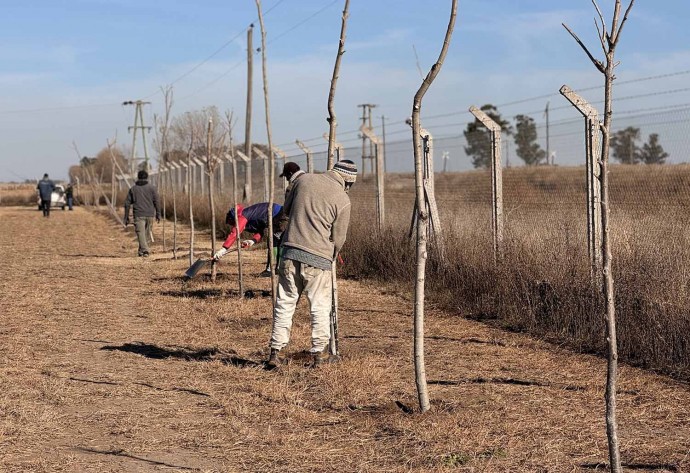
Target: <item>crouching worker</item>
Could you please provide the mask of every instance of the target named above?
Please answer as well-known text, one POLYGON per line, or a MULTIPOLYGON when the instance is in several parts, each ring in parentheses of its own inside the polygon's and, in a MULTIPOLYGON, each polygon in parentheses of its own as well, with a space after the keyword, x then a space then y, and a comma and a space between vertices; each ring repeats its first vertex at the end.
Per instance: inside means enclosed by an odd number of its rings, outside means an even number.
POLYGON ((270 341, 270 355, 266 366, 273 368, 281 364, 280 352, 289 342, 293 316, 300 296, 304 293, 309 300, 312 336, 312 345, 309 351, 312 357, 313 367, 317 366, 328 358, 327 348, 330 340, 330 314, 332 303, 332 264, 346 240, 351 208, 347 192, 356 180, 357 168, 352 161, 344 160, 335 164, 333 169, 323 174, 305 174, 295 181, 285 203, 285 212, 290 218, 282 243, 282 258, 279 264, 277 298, 273 315, 272 335, 270 341))
MULTIPOLYGON (((231 225, 231 230, 227 238, 220 249, 214 254, 213 258, 216 262, 225 255, 232 247, 243 231, 251 232, 254 234, 251 239, 241 241, 241 248, 248 248, 261 241, 263 236, 268 230, 268 219, 267 212, 269 203, 263 202, 245 208, 240 205, 237 206, 238 210, 238 214, 237 218, 239 226, 239 231, 235 226, 235 209, 231 208, 226 216, 226 224, 231 225)), ((281 237, 286 225, 286 218, 281 205, 277 204, 273 204, 272 214, 274 235, 273 242, 273 246, 274 256, 278 257, 278 250, 281 237)), ((267 254, 266 269, 258 276, 265 277, 270 277, 270 264, 269 253, 270 249, 267 249, 267 254)))

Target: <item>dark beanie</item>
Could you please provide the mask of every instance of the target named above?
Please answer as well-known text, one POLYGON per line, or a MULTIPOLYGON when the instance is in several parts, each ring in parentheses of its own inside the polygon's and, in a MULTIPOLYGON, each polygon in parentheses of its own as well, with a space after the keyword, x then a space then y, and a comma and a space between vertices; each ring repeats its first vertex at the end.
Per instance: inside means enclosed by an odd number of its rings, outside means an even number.
POLYGON ((148 174, 146 171, 142 170, 138 172, 137 177, 140 180, 147 180, 148 178, 148 174))
POLYGON ((357 173, 357 166, 353 161, 349 160, 341 160, 334 165, 333 170, 339 173, 346 183, 353 183, 356 181, 357 173))

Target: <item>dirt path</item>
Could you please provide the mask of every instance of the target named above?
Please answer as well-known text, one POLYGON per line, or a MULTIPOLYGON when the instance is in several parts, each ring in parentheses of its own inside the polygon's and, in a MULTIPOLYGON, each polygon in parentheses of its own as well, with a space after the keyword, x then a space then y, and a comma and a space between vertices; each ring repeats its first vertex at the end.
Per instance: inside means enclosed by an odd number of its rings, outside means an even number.
MULTIPOLYGON (((316 370, 304 368, 302 351, 308 347, 309 328, 305 303, 300 304, 289 350, 292 362, 279 372, 264 371, 261 363, 270 329, 270 300, 260 295, 268 280, 249 277, 248 285, 259 297, 241 302, 235 296, 234 254, 225 257, 218 284, 201 278, 184 287, 180 278, 187 259, 174 261, 160 249, 160 226, 152 259, 137 259, 134 239, 103 216, 79 208, 72 212, 54 212, 49 220, 30 208, 1 208, 0 213, 0 255, 4 272, 0 284, 0 471, 91 472, 172 471, 593 471, 607 460, 602 409, 604 363, 599 358, 573 354, 517 334, 509 334, 432 309, 428 319, 427 362, 433 411, 423 416, 404 412, 416 405, 411 363, 411 303, 403 296, 369 283, 342 281, 340 287, 343 362, 316 370)), ((620 418, 624 462, 639 471, 681 471, 690 468, 690 391, 687 386, 632 368, 621 369, 620 418)), ((250 252, 251 275, 260 272, 263 250, 250 252)))

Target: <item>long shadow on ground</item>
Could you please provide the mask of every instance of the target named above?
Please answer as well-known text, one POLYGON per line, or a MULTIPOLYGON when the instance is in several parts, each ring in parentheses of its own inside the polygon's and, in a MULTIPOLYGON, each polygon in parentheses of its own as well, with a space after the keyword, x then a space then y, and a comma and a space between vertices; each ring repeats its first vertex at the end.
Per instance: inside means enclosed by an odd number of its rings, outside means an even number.
POLYGON ((170 464, 165 462, 140 457, 126 453, 125 451, 120 449, 108 450, 101 450, 85 447, 76 447, 75 449, 82 452, 95 454, 116 456, 128 458, 134 460, 164 467, 190 471, 198 471, 198 468, 170 464))
POLYGON ((186 347, 165 347, 139 342, 134 343, 125 343, 119 346, 111 345, 102 346, 100 350, 111 351, 118 351, 137 354, 152 359, 161 359, 174 358, 186 361, 199 361, 203 362, 216 361, 241 368, 246 367, 262 366, 262 364, 255 361, 239 357, 234 351, 226 352, 220 350, 214 347, 208 348, 193 349, 186 347))

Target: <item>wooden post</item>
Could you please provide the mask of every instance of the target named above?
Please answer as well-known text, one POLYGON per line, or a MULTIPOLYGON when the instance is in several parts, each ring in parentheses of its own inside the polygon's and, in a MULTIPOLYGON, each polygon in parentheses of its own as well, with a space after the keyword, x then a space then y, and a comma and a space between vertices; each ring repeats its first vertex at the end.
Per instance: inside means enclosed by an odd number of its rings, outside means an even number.
POLYGON ((491 133, 492 155, 491 165, 492 185, 492 225, 494 256, 494 260, 497 262, 501 259, 503 248, 503 227, 504 229, 503 214, 502 177, 501 148, 501 126, 492 119, 484 112, 475 106, 471 106, 469 110, 491 133))
POLYGON ((262 160, 263 164, 264 184, 264 200, 267 201, 269 200, 270 188, 270 160, 268 156, 259 148, 255 146, 253 149, 254 153, 258 158, 262 160))
MULTIPOLYGON (((328 144, 327 163, 326 170, 330 170, 335 163, 336 133, 337 121, 334 106, 334 101, 337 83, 342 56, 345 52, 344 48, 346 37, 346 31, 347 21, 349 14, 349 0, 345 0, 345 3, 342 15, 340 36, 338 49, 332 77, 328 100, 328 108, 329 116, 327 120, 329 124, 328 144)), ((339 160, 344 158, 339 156, 339 160)), ((333 356, 337 353, 331 353, 333 356)))
POLYGON ((254 53, 253 46, 253 30, 254 26, 252 23, 247 31, 247 88, 246 107, 245 134, 244 153, 250 160, 244 161, 245 169, 245 174, 244 199, 248 202, 252 202, 252 177, 251 158, 252 154, 251 135, 252 111, 253 77, 253 57, 254 53))
POLYGON ((359 132, 374 145, 376 164, 377 203, 377 221, 379 232, 383 232, 385 219, 385 201, 384 194, 385 188, 383 165, 383 160, 381 154, 382 147, 379 138, 374 133, 372 128, 367 126, 362 125, 359 132))
POLYGON ((452 0, 450 18, 441 51, 437 60, 428 73, 414 97, 411 118, 415 166, 415 178, 416 200, 418 215, 416 257, 415 299, 414 306, 414 353, 415 379, 420 409, 423 413, 430 409, 430 404, 426 380, 424 354, 424 313, 425 291, 425 274, 427 255, 427 222, 429 218, 428 201, 428 189, 425 189, 424 168, 423 158, 425 154, 423 148, 420 117, 423 97, 440 71, 450 43, 457 13, 457 0, 452 0))
MULTIPOLYGON (((216 223, 214 189, 214 176, 217 163, 216 158, 213 154, 212 138, 213 134, 213 121, 211 117, 209 117, 207 129, 207 137, 206 150, 207 154, 206 159, 208 183, 208 187, 209 205, 211 217, 211 257, 216 253, 216 223)), ((217 268, 215 260, 212 260, 211 269, 211 281, 215 283, 217 272, 217 268)))
POLYGON ((270 168, 268 187, 269 186, 267 215, 268 223, 268 248, 272 297, 272 305, 275 310, 277 287, 276 289, 275 266, 275 258, 272 250, 274 238, 273 233, 273 214, 275 167, 275 160, 273 150, 270 112, 268 78, 266 55, 266 33, 264 25, 262 9, 260 0, 255 0, 258 12, 261 32, 261 44, 262 66, 263 86, 265 110, 265 118, 269 156, 268 164, 270 168))
POLYGON ((187 154, 187 167, 188 171, 187 176, 188 182, 187 184, 189 189, 188 196, 189 213, 190 227, 189 260, 190 267, 194 262, 194 230, 193 203, 192 180, 193 176, 191 172, 193 164, 192 161, 192 152, 194 140, 193 133, 190 141, 190 145, 187 154))
POLYGON ((296 143, 305 154, 306 156, 307 168, 306 172, 309 173, 313 173, 313 154, 310 148, 305 145, 304 143, 299 140, 296 140, 296 143))
POLYGON ((592 275, 599 282, 601 278, 602 269, 602 243, 601 220, 601 188, 600 184, 601 170, 599 161, 600 147, 599 137, 600 133, 600 123, 598 111, 583 98, 565 84, 560 90, 561 94, 582 114, 585 120, 585 153, 586 175, 587 213, 587 243, 592 275))

